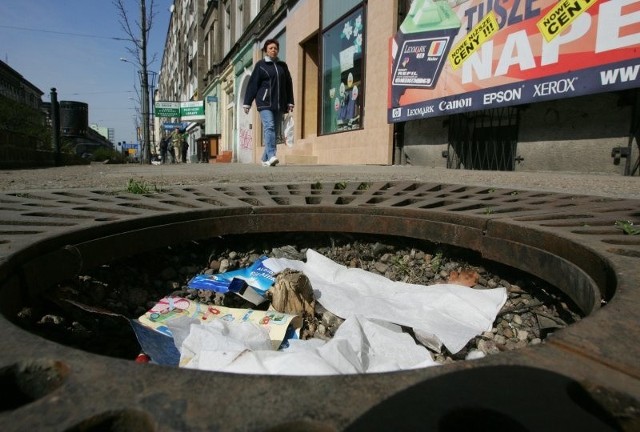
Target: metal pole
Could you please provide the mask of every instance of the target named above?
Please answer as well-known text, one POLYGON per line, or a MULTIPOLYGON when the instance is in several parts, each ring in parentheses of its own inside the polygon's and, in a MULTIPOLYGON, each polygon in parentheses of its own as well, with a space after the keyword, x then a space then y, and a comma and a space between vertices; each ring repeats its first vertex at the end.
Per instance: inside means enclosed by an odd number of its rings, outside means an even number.
POLYGON ((141 0, 141 9, 142 47, 141 53, 142 57, 141 62, 142 67, 141 74, 142 105, 143 125, 143 148, 142 161, 146 164, 150 164, 150 153, 149 148, 150 144, 149 139, 149 89, 148 80, 147 57, 147 38, 146 5, 146 0, 141 0))
POLYGON ((57 98, 57 93, 56 88, 51 88, 50 96, 51 104, 51 109, 50 113, 51 117, 52 137, 52 146, 54 150, 54 160, 55 166, 61 166, 61 148, 60 125, 60 119, 59 106, 57 98))
POLYGON ((150 76, 150 83, 148 83, 149 88, 150 104, 150 111, 149 115, 150 123, 150 148, 153 152, 157 153, 158 150, 157 145, 156 129, 155 110, 155 93, 156 81, 157 73, 153 71, 147 71, 150 76))
POLYGON ((144 70, 139 71, 142 91, 141 100, 142 131, 141 142, 141 163, 150 163, 149 154, 149 112, 148 87, 144 75, 144 70))

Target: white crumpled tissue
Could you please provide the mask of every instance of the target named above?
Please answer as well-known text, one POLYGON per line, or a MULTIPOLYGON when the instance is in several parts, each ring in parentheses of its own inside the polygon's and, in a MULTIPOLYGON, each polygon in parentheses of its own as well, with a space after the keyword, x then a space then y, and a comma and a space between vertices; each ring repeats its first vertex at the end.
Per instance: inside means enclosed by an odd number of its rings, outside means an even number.
POLYGON ((237 373, 283 375, 326 375, 386 372, 437 365, 426 348, 417 344, 411 336, 403 332, 400 326, 412 327, 419 342, 437 350, 444 344, 450 352, 456 353, 474 337, 491 328, 497 314, 506 301, 507 295, 505 288, 478 290, 455 284, 421 285, 392 281, 382 276, 356 268, 348 268, 336 263, 309 248, 306 262, 281 258, 268 258, 263 264, 276 273, 288 268, 301 271, 308 277, 314 290, 316 301, 329 311, 345 320, 330 341, 289 339, 289 347, 276 351, 272 349, 268 333, 258 325, 217 320, 203 325, 187 318, 175 320, 169 326, 181 355, 180 366, 190 368, 237 373))

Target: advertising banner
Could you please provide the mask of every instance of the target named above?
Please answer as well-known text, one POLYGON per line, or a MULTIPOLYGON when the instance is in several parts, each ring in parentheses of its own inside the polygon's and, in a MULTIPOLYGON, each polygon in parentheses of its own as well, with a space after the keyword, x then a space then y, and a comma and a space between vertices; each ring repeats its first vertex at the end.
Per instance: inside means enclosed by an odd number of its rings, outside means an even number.
POLYGON ((390 123, 577 96, 640 87, 640 0, 413 0, 410 10, 396 34, 390 41, 390 81, 388 99, 388 119, 390 123))

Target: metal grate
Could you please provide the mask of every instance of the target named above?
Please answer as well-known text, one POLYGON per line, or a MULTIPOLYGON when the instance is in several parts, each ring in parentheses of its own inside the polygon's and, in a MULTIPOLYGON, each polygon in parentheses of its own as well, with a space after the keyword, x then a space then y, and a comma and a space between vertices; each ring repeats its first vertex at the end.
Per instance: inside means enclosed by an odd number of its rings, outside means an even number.
POLYGON ((447 162, 447 168, 477 170, 513 171, 515 166, 519 121, 519 111, 517 107, 506 107, 496 109, 452 115, 449 119, 447 162))
MULTIPOLYGON (((211 185, 176 186, 155 193, 139 194, 100 189, 55 189, 0 193, 0 372, 2 431, 10 431, 187 430, 315 430, 426 429, 425 405, 431 417, 471 416, 474 422, 485 413, 516 421, 532 430, 553 430, 547 426, 532 425, 530 418, 557 421, 558 416, 519 416, 538 403, 537 410, 559 409, 572 422, 585 405, 637 424, 640 396, 640 328, 637 311, 640 300, 640 236, 622 231, 615 222, 638 223, 640 201, 485 186, 406 181, 345 181, 230 184, 223 181, 211 185), (44 340, 12 322, 21 313, 32 313, 22 305, 28 299, 47 301, 47 294, 58 282, 117 259, 182 243, 236 234, 288 232, 367 233, 426 240, 473 250, 484 259, 508 265, 544 279, 570 296, 589 316, 576 325, 558 331, 542 345, 469 362, 463 366, 450 365, 366 376, 279 376, 228 374, 144 365, 84 352, 44 340), (243 404, 228 404, 229 398, 240 395, 248 401, 263 400, 248 412, 243 404), (524 389, 533 401, 511 400, 508 386, 524 389), (482 394, 463 387, 465 382, 480 386, 482 394), (602 407, 591 401, 596 395, 602 407), (402 416, 387 416, 402 411, 402 416)), ((105 286, 104 294, 130 295, 105 286)))

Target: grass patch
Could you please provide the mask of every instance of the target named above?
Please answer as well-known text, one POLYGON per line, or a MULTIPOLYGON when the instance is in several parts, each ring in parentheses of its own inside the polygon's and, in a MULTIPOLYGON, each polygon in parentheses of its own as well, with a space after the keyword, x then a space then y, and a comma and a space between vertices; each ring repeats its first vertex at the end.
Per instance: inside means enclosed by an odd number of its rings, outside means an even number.
POLYGON ((615 224, 616 227, 622 230, 624 234, 631 235, 640 235, 640 228, 634 227, 632 222, 628 221, 616 221, 615 224))
POLYGON ((131 179, 130 178, 128 182, 126 190, 130 193, 137 194, 144 194, 157 193, 162 191, 155 185, 142 180, 131 179))

